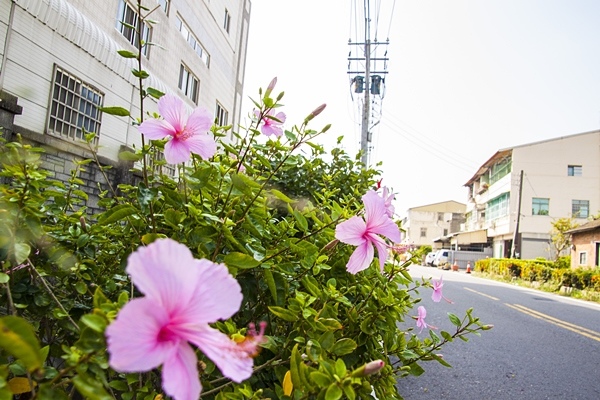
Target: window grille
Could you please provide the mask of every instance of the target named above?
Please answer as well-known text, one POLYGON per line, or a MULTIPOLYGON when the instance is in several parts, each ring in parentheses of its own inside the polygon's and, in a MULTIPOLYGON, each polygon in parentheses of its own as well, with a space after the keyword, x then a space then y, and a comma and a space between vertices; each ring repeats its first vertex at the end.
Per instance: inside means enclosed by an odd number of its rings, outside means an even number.
POLYGON ((84 131, 88 133, 95 132, 96 134, 95 142, 97 142, 101 124, 101 112, 98 108, 102 106, 103 98, 103 93, 56 65, 54 73, 53 91, 51 101, 47 128, 49 133, 73 140, 81 139, 85 141, 84 131))

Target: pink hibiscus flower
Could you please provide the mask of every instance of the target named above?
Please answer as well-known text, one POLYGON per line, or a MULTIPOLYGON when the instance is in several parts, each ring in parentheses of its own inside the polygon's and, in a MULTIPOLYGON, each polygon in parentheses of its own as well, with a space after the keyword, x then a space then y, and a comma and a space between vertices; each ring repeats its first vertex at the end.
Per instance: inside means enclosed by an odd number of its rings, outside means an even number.
POLYGON ((158 110, 163 119, 149 119, 143 122, 139 127, 140 132, 149 139, 157 140, 169 137, 170 139, 165 145, 164 153, 166 162, 170 164, 176 164, 188 161, 192 153, 197 154, 206 160, 216 154, 217 146, 213 137, 208 133, 213 123, 213 116, 206 108, 196 108, 188 118, 185 105, 179 97, 167 93, 158 100, 158 110))
MULTIPOLYGON (((263 116, 261 123, 262 123, 261 130, 262 133, 267 136, 275 135, 276 137, 280 137, 283 133, 282 126, 286 119, 285 113, 281 112, 274 114, 274 110, 270 110, 267 114, 263 116)), ((253 112, 258 119, 261 116, 260 111, 256 110, 253 112)))
POLYGON ((240 285, 229 273, 225 265, 194 259, 188 248, 170 239, 160 239, 145 247, 140 248, 129 256, 126 270, 135 285, 146 296, 133 299, 122 308, 117 317, 106 329, 110 366, 118 372, 145 372, 162 365, 162 379, 165 392, 177 400, 198 400, 202 389, 197 366, 198 362, 195 352, 189 342, 195 345, 218 366, 224 376, 238 383, 251 376, 253 364, 253 358, 264 339, 264 323, 259 334, 251 327, 248 338, 239 344, 221 332, 208 325, 220 319, 228 319, 239 310, 242 298, 240 285))
POLYGON ((443 299, 449 303, 452 303, 452 301, 444 297, 442 293, 443 283, 442 277, 441 276, 439 280, 432 279, 433 288, 432 299, 435 302, 440 302, 442 298, 443 299))
POLYGON ((355 274, 369 267, 374 257, 374 246, 378 251, 378 255, 380 266, 382 273, 388 254, 388 246, 384 239, 379 235, 383 236, 394 242, 400 242, 400 232, 398 226, 388 217, 384 199, 378 195, 375 191, 371 190, 362 197, 365 209, 365 219, 355 216, 337 225, 335 236, 340 241, 351 245, 358 246, 351 256, 347 264, 347 268, 348 272, 355 274))
POLYGON ((388 217, 393 218, 395 212, 395 208, 392 203, 395 197, 395 194, 389 191, 388 187, 383 187, 382 197, 384 200, 386 211, 388 217))
POLYGON ((437 328, 431 325, 426 323, 425 320, 427 313, 425 307, 421 306, 419 306, 417 312, 418 310, 418 315, 416 319, 416 324, 419 329, 420 327, 420 333, 425 328, 437 329, 437 328))

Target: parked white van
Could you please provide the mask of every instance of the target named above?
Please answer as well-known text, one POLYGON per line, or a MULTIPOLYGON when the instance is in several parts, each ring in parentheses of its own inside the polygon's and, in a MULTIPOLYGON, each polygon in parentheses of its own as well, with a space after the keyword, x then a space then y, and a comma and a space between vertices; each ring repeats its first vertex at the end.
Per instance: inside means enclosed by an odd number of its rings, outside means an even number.
POLYGON ((445 263, 452 265, 456 263, 460 269, 466 269, 469 262, 472 268, 476 261, 482 259, 492 256, 492 248, 488 247, 481 251, 473 251, 453 250, 445 249, 438 251, 434 260, 433 264, 436 268, 445 263))

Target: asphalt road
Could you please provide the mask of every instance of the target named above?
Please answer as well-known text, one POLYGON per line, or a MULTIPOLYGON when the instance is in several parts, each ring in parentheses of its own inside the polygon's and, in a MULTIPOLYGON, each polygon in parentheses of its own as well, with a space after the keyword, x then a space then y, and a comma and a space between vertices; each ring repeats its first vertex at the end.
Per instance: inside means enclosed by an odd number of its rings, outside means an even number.
MULTIPOLYGON (((443 294, 455 303, 432 303, 430 289, 421 289, 422 304, 427 308, 426 322, 444 330, 453 331, 447 316, 448 311, 463 317, 465 309, 473 307, 475 315, 485 323, 494 325, 493 329, 482 333, 481 337, 471 336, 469 342, 456 341, 449 344, 440 351, 453 368, 447 368, 433 361, 420 364, 427 371, 420 377, 401 378, 398 382, 399 393, 407 400, 438 399, 495 399, 545 399, 600 400, 600 305, 572 299, 481 278, 464 272, 444 271, 429 267, 410 266, 411 275, 415 277, 443 276, 444 282, 443 294)), ((424 329, 420 336, 429 334, 424 329)))

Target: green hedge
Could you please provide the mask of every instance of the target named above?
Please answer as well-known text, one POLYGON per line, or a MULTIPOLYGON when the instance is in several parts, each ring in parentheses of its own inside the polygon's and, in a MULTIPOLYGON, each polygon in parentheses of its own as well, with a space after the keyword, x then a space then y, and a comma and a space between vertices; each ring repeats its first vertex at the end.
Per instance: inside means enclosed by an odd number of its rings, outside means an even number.
POLYGON ((542 259, 527 260, 513 259, 484 259, 480 260, 475 263, 475 271, 501 276, 507 279, 516 278, 531 282, 535 281, 553 283, 558 287, 563 286, 567 286, 582 290, 593 290, 600 291, 600 268, 592 269, 570 269, 570 257, 561 257, 558 261, 554 262, 542 259))

